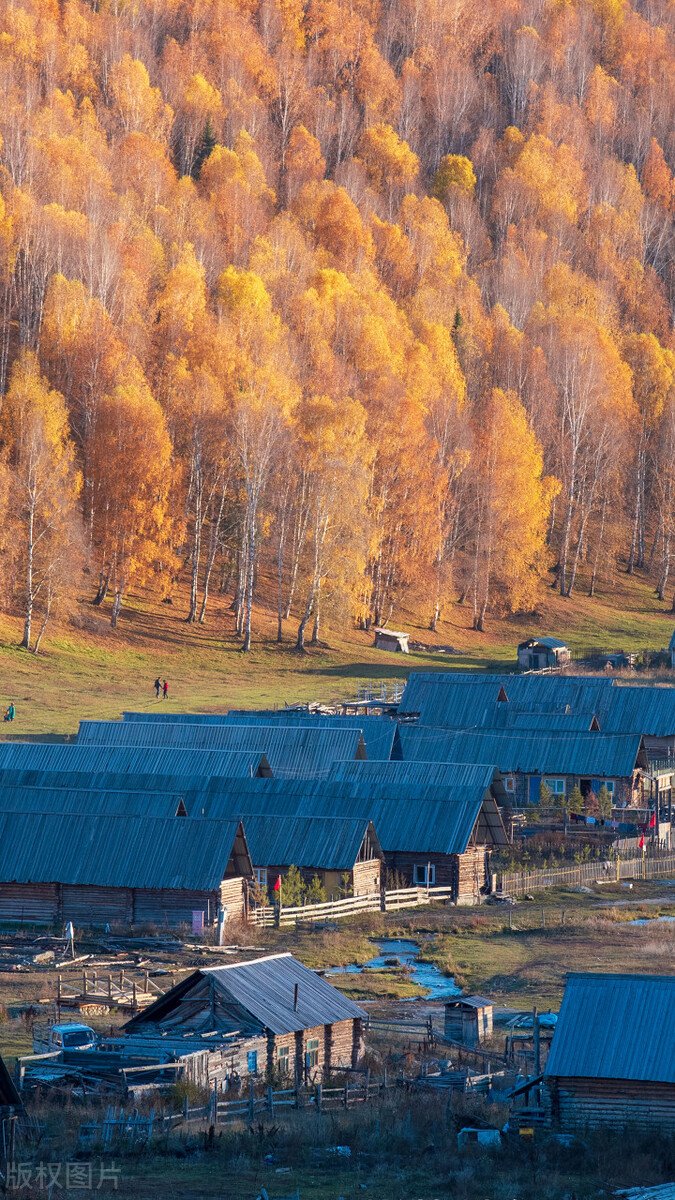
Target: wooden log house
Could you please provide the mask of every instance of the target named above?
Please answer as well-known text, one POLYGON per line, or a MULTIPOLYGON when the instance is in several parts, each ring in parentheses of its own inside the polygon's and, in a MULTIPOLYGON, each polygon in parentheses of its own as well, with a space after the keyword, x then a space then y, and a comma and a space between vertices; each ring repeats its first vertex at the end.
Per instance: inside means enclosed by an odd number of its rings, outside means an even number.
POLYGON ((247 886, 252 874, 252 865, 241 821, 199 821, 175 817, 166 819, 123 815, 92 816, 83 814, 26 812, 0 812, 0 921, 49 925, 73 921, 76 926, 154 924, 159 926, 189 924, 195 911, 203 912, 205 924, 215 924, 219 911, 227 909, 227 919, 241 919, 246 916, 247 886))
POLYGON ((304 881, 309 884, 316 877, 328 896, 339 896, 341 888, 354 896, 379 893, 383 881, 381 867, 384 856, 373 823, 365 818, 278 815, 266 813, 246 816, 246 831, 255 877, 272 898, 275 881, 293 865, 298 868, 304 881))
POLYGON ((655 1136, 675 1132, 675 1058, 667 1026, 675 999, 675 977, 590 973, 569 975, 544 1074, 546 1112, 553 1126, 570 1132, 606 1126, 639 1128, 653 1131, 655 1136))
POLYGON ((216 1079, 231 1086, 246 1076, 261 1076, 273 1081, 317 1082, 344 1069, 359 1068, 364 1058, 363 1023, 365 1014, 356 1004, 293 957, 286 953, 194 972, 124 1026, 129 1039, 160 1035, 169 1043, 172 1036, 208 1036, 211 1047, 202 1082, 210 1084, 216 1079))

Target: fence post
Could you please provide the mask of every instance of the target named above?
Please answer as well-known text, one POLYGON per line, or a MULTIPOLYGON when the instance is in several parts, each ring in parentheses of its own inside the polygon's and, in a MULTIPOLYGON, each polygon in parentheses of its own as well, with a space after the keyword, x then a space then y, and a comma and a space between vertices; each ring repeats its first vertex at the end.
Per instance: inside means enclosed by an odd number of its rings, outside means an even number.
POLYGON ((298 1070, 296 1065, 294 1088, 295 1096, 295 1105, 296 1109, 300 1109, 300 1086, 298 1070))
POLYGON ((212 1123, 217 1125, 218 1113, 218 1081, 214 1079, 212 1097, 212 1123))
POLYGON ((187 1123, 188 1120, 189 1104, 187 1093, 183 1099, 183 1122, 187 1123))
POLYGON ((253 1077, 250 1077, 249 1084, 250 1084, 248 1109, 249 1121, 252 1122, 255 1114, 254 1105, 254 1082, 253 1077))
POLYGON ((322 1084, 317 1082, 316 1089, 316 1104, 318 1113, 321 1114, 322 1112, 322 1084))
POLYGON ((542 928, 545 928, 545 911, 543 906, 542 905, 541 914, 542 928))
POLYGON ((344 1106, 346 1110, 348 1108, 349 1098, 349 1085, 348 1080, 345 1084, 343 1101, 344 1099, 344 1106))
POLYGON ((564 926, 565 924, 565 910, 563 909, 561 913, 561 925, 564 926))
POLYGON ((270 1114, 273 1115, 274 1109, 274 1100, 273 1089, 271 1085, 267 1089, 267 1109, 270 1114))

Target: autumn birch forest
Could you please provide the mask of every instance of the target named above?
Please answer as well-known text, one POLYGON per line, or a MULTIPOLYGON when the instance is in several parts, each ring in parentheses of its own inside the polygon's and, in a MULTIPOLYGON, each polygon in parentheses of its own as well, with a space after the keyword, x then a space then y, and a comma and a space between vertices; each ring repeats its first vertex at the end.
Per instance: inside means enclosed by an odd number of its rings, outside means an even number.
POLYGON ((455 604, 467 606, 475 630, 503 613, 532 610, 544 585, 570 597, 610 588, 617 572, 642 573, 661 600, 671 600, 675 578, 675 345, 674 332, 675 2, 662 0, 4 0, 0 5, 0 606, 22 620, 24 647, 37 650, 48 619, 83 593, 116 624, 126 599, 140 587, 183 609, 186 622, 209 623, 213 594, 231 597, 232 624, 249 650, 259 596, 278 613, 278 637, 301 650, 338 624, 365 627, 394 619, 403 603, 434 630, 455 604))

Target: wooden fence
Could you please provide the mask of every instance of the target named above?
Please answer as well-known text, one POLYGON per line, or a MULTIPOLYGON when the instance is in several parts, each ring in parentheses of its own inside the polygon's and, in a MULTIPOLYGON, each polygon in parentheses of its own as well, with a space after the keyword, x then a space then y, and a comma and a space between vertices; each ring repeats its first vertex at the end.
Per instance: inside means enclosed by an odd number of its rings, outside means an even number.
POLYGON ((305 1109, 310 1108, 319 1113, 329 1110, 344 1109, 381 1097, 389 1087, 394 1086, 394 1081, 389 1081, 385 1075, 381 1082, 371 1081, 369 1071, 362 1082, 354 1083, 347 1082, 341 1086, 327 1087, 320 1083, 310 1087, 298 1086, 277 1090, 269 1086, 263 1095, 256 1096, 253 1080, 250 1081, 249 1095, 232 1100, 226 1100, 216 1097, 213 1104, 216 1122, 223 1124, 239 1121, 252 1122, 256 1116, 264 1113, 273 1116, 276 1111, 284 1108, 305 1109))
POLYGON ((435 902, 452 899, 453 889, 449 887, 413 888, 391 890, 309 905, 282 907, 269 905, 256 907, 250 911, 250 920, 260 926, 293 925, 305 921, 319 922, 338 919, 364 912, 374 911, 385 912, 425 905, 435 902))
POLYGON ((647 857, 601 862, 594 862, 547 870, 497 874, 497 888, 508 895, 516 896, 549 887, 562 886, 589 886, 597 882, 604 883, 624 880, 651 879, 675 874, 675 854, 661 857, 647 857))

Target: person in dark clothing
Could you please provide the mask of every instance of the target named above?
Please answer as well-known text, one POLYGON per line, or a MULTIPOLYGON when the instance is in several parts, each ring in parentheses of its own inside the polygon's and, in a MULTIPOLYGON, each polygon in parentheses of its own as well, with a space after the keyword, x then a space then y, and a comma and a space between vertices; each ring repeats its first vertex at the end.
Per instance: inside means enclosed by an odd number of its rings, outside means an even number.
POLYGON ((156 693, 156 698, 159 698, 161 687, 161 682, 159 676, 155 681, 154 685, 156 693))
POLYGON ((168 698, 169 687, 168 683, 165 678, 163 682, 162 688, 163 700, 168 698))

